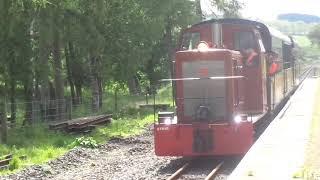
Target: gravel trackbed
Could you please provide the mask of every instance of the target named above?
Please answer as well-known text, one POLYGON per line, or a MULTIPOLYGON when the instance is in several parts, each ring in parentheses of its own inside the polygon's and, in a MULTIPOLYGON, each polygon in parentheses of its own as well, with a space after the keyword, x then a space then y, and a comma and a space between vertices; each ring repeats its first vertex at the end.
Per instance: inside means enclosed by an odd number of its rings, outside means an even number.
MULTIPOLYGON (((46 164, 32 166, 12 175, 0 177, 0 179, 29 179, 57 179, 55 180, 64 179, 72 180, 89 179, 112 179, 116 180, 141 179, 166 179, 187 161, 183 158, 169 157, 158 157, 154 154, 152 130, 149 129, 143 134, 139 136, 123 139, 114 139, 96 149, 80 148, 76 148, 57 159, 51 161, 46 164)), ((221 173, 216 179, 225 179, 230 172, 230 168, 224 168, 221 173)), ((231 160, 231 166, 234 166, 235 162, 231 160)))

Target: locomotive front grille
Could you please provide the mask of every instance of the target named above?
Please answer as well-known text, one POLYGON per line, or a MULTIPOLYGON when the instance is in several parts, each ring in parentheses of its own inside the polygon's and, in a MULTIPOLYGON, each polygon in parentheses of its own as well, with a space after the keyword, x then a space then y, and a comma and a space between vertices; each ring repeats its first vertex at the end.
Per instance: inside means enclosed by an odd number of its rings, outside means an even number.
MULTIPOLYGON (((221 80, 201 79, 203 80, 185 81, 183 83, 183 101, 184 117, 191 117, 193 121, 201 121, 205 120, 210 121, 221 120, 225 118, 226 114, 226 97, 225 99, 226 89, 225 80, 221 80)), ((183 62, 182 67, 182 72, 183 78, 198 77, 202 78, 209 77, 220 76, 225 76, 224 61, 208 60, 204 61, 197 61, 183 62)))

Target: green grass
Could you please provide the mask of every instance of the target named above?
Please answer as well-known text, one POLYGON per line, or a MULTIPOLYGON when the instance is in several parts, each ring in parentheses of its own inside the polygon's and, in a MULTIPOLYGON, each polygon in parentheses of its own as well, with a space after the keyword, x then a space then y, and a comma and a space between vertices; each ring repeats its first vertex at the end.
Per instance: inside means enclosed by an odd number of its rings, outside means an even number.
POLYGON ((0 147, 0 156, 2 156, 11 153, 14 155, 13 159, 10 164, 9 171, 4 171, 0 172, 0 173, 8 173, 22 168, 29 165, 38 164, 46 162, 51 159, 55 158, 63 154, 71 148, 70 144, 74 141, 74 137, 66 134, 60 133, 56 133, 49 131, 46 126, 40 125, 35 126, 21 128, 17 128, 9 130, 8 139, 8 144, 5 145, 1 144, 0 147), (19 158, 25 156, 25 159, 21 159, 19 158))
MULTIPOLYGON (((81 135, 75 136, 59 132, 55 133, 50 131, 44 126, 33 126, 33 127, 13 129, 9 131, 9 140, 7 145, 0 145, 0 156, 2 156, 10 153, 14 154, 14 158, 10 166, 10 170, 0 172, 0 174, 5 174, 13 172, 27 166, 37 164, 41 164, 58 157, 74 147, 81 144, 77 140, 83 137, 81 135), (18 158, 23 156, 27 157, 23 160, 18 158)), ((98 144, 105 143, 112 138, 122 138, 127 137, 141 133, 145 127, 153 122, 153 113, 149 112, 137 112, 136 110, 132 110, 131 115, 127 110, 126 114, 118 115, 118 119, 114 119, 110 125, 99 127, 91 133, 82 138, 89 139, 90 143, 88 147, 92 147, 92 143, 98 142, 98 144)))
POLYGON ((119 138, 125 138, 133 135, 137 135, 141 133, 147 125, 148 125, 154 122, 154 117, 152 113, 148 112, 143 112, 141 113, 139 112, 137 113, 128 117, 120 117, 112 122, 112 124, 108 126, 99 128, 94 131, 91 136, 99 143, 102 143, 106 141, 116 137, 119 138))
MULTIPOLYGON (((36 164, 42 164, 52 159, 54 159, 62 155, 74 147, 79 145, 89 147, 94 147, 98 144, 106 143, 109 140, 116 137, 119 138, 123 138, 139 134, 143 131, 146 126, 154 122, 153 110, 138 110, 136 105, 145 103, 145 96, 132 96, 120 94, 118 104, 119 108, 117 112, 113 113, 114 118, 111 124, 105 126, 99 127, 89 134, 85 136, 65 134, 66 133, 49 131, 45 124, 39 124, 28 127, 23 127, 18 124, 16 128, 10 129, 8 133, 8 143, 5 145, 0 143, 0 157, 12 153, 14 156, 10 164, 10 170, 0 171, 0 175, 14 172, 20 170, 25 167, 36 164)), ((156 97, 156 103, 165 103, 172 104, 171 95, 171 88, 167 86, 160 88, 156 97)), ((92 115, 86 103, 72 110, 74 117, 78 117, 92 115)), ((113 99, 109 96, 102 109, 98 114, 112 112, 113 104, 113 99)), ((23 118, 23 112, 18 109, 18 118, 23 118)), ((151 104, 154 102, 150 96, 149 103, 151 104)))

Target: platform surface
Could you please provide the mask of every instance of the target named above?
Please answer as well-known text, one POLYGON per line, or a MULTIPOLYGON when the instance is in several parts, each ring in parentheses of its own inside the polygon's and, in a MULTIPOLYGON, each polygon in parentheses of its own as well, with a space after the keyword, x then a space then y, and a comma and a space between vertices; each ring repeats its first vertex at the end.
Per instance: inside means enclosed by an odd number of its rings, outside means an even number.
POLYGON ((282 110, 250 149, 229 177, 230 180, 282 180, 293 179, 294 175, 301 171, 304 163, 305 155, 305 149, 309 140, 314 102, 318 80, 314 78, 308 78, 301 84, 282 110))

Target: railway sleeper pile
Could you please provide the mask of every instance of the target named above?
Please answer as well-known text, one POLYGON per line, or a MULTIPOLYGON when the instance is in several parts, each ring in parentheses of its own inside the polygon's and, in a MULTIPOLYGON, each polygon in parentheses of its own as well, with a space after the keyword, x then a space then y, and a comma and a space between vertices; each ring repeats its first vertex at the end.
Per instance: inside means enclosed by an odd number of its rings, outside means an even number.
POLYGON ((8 169, 9 167, 10 162, 12 159, 12 154, 7 154, 9 155, 6 155, 0 158, 0 170, 8 169))
POLYGON ((49 129, 54 130, 62 130, 68 132, 89 132, 95 128, 96 126, 104 124, 107 124, 111 122, 112 115, 110 114, 106 115, 92 116, 87 117, 83 117, 75 119, 65 121, 55 122, 49 124, 49 129))

